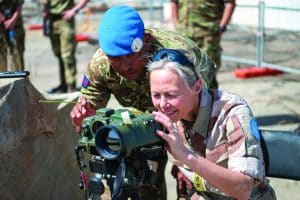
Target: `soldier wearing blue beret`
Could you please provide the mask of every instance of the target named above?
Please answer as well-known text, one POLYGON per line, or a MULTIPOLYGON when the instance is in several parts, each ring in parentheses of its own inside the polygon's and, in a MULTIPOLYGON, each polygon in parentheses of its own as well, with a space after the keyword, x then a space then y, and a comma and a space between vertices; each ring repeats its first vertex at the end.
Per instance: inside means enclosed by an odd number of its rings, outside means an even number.
MULTIPOLYGON (((79 132, 84 118, 95 114, 96 109, 106 107, 111 95, 114 95, 117 100, 122 106, 134 108, 144 112, 153 110, 149 89, 149 78, 145 68, 146 64, 150 61, 152 56, 159 50, 165 48, 185 49, 195 56, 194 63, 196 67, 195 71, 203 76, 205 81, 208 83, 213 79, 215 69, 215 65, 201 49, 191 40, 177 33, 166 30, 150 29, 145 29, 143 21, 139 14, 134 8, 126 6, 114 6, 107 10, 101 18, 98 35, 100 48, 95 53, 88 66, 82 82, 81 95, 79 98, 79 102, 75 105, 70 114, 73 124, 77 132, 79 132)), ((156 168, 157 178, 155 187, 140 188, 141 199, 166 199, 166 189, 164 175, 164 171, 167 160, 167 155, 165 151, 160 153, 160 158, 156 168)))

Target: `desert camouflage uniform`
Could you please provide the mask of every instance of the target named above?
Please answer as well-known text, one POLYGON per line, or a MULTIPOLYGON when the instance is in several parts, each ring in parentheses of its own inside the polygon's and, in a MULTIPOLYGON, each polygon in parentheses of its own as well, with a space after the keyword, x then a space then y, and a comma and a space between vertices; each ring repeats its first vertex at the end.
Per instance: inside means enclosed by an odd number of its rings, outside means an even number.
POLYGON ((75 21, 74 17, 71 21, 66 21, 62 19, 61 14, 62 16, 63 11, 73 8, 74 4, 74 0, 44 0, 40 2, 42 2, 49 13, 50 25, 50 33, 49 35, 53 51, 55 55, 59 61, 59 66, 60 80, 62 85, 76 85, 76 72, 77 74, 75 53, 77 44, 75 38, 75 21))
MULTIPOLYGON (((20 15, 17 20, 15 26, 13 30, 15 34, 14 38, 10 39, 8 30, 5 30, 4 25, 0 23, 0 71, 4 71, 11 70, 13 71, 24 70, 24 62, 25 40, 25 32, 23 24, 22 16, 20 15), (8 65, 8 56, 10 53, 12 57, 10 61, 10 68, 8 65)), ((23 0, 0 0, 0 12, 5 15, 7 19, 10 18, 15 11, 18 5, 25 3, 23 0)))
MULTIPOLYGON (((216 64, 218 70, 221 66, 221 57, 222 49, 220 43, 221 36, 219 30, 219 24, 223 14, 224 7, 224 3, 231 2, 235 2, 235 0, 183 0, 179 2, 179 18, 177 30, 181 33, 189 37, 196 42, 199 47, 205 51, 208 55, 216 64)), ((218 88, 217 80, 215 80, 211 83, 210 87, 218 88)))
MULTIPOLYGON (((144 111, 148 110, 149 111, 153 110, 153 105, 151 101, 150 93, 149 78, 147 74, 146 74, 144 79, 136 81, 134 80, 127 80, 115 72, 110 66, 108 58, 103 51, 101 49, 97 50, 88 66, 83 82, 83 86, 81 90, 82 95, 87 98, 94 108, 101 108, 106 106, 112 93, 121 105, 127 107, 133 107, 139 110, 144 111)), ((196 44, 189 39, 174 32, 163 30, 150 29, 145 31, 152 35, 152 53, 143 56, 149 57, 149 61, 156 51, 163 48, 175 48, 188 50, 194 58, 194 63, 196 64, 198 73, 201 73, 204 79, 208 81, 212 79, 210 76, 214 75, 215 65, 207 57, 196 45, 196 44)), ((158 170, 157 191, 149 188, 141 191, 142 197, 143 200, 166 199, 166 189, 164 177, 164 171, 167 161, 167 155, 164 151, 161 161, 158 166, 158 170)))
MULTIPOLYGON (((186 129, 186 134, 187 140, 193 150, 210 161, 233 171, 238 171, 254 178, 256 185, 253 190, 250 199, 276 199, 274 192, 265 179, 264 163, 262 151, 260 144, 260 136, 258 132, 258 126, 249 107, 243 98, 223 91, 202 89, 201 94, 201 101, 199 110, 195 123, 184 122, 186 129)), ((205 181, 206 192, 201 193, 204 199, 232 199, 222 193, 216 188, 205 181)))

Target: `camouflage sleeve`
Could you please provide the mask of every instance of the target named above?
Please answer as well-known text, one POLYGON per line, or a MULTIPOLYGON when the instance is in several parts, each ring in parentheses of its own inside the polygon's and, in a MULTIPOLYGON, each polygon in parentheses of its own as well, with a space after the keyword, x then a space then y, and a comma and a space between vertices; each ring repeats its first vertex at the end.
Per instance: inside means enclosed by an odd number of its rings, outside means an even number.
POLYGON ((260 143, 260 135, 257 122, 253 116, 251 111, 246 104, 241 104, 236 106, 231 109, 226 121, 226 128, 228 141, 228 145, 227 149, 228 153, 228 169, 235 171, 238 171, 254 178, 258 182, 262 181, 265 175, 263 157, 262 151, 260 143))
POLYGON ((88 99, 88 100, 92 105, 95 109, 102 108, 106 106, 109 100, 111 94, 106 86, 105 75, 105 70, 109 69, 109 64, 107 56, 99 49, 98 49, 94 55, 92 59, 88 65, 86 72, 83 78, 81 92, 82 96, 83 96, 88 99))
POLYGON ((198 47, 195 47, 190 50, 194 53, 191 56, 196 69, 195 69, 196 71, 200 76, 204 82, 206 86, 210 85, 211 82, 215 76, 216 72, 216 65, 208 56, 205 52, 198 47))

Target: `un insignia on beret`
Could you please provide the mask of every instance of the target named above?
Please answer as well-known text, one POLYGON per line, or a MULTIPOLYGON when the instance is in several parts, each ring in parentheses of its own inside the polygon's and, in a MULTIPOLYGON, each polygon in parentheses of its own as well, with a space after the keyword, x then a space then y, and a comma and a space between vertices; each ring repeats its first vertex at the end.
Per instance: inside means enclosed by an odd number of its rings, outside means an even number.
POLYGON ((142 49, 143 45, 143 43, 141 39, 139 38, 135 38, 132 43, 131 46, 131 50, 134 52, 138 52, 142 49))

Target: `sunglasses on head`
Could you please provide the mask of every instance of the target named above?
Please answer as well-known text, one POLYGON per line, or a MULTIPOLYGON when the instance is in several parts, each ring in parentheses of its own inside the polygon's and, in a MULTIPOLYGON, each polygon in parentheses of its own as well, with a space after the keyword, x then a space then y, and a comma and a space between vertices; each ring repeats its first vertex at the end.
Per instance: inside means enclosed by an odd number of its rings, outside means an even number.
POLYGON ((174 62, 178 63, 183 66, 190 68, 194 73, 197 79, 198 79, 198 75, 197 74, 194 70, 195 70, 194 64, 191 62, 190 61, 181 51, 173 49, 161 49, 163 50, 159 50, 152 58, 152 61, 158 61, 163 59, 166 58, 171 61, 174 62))

